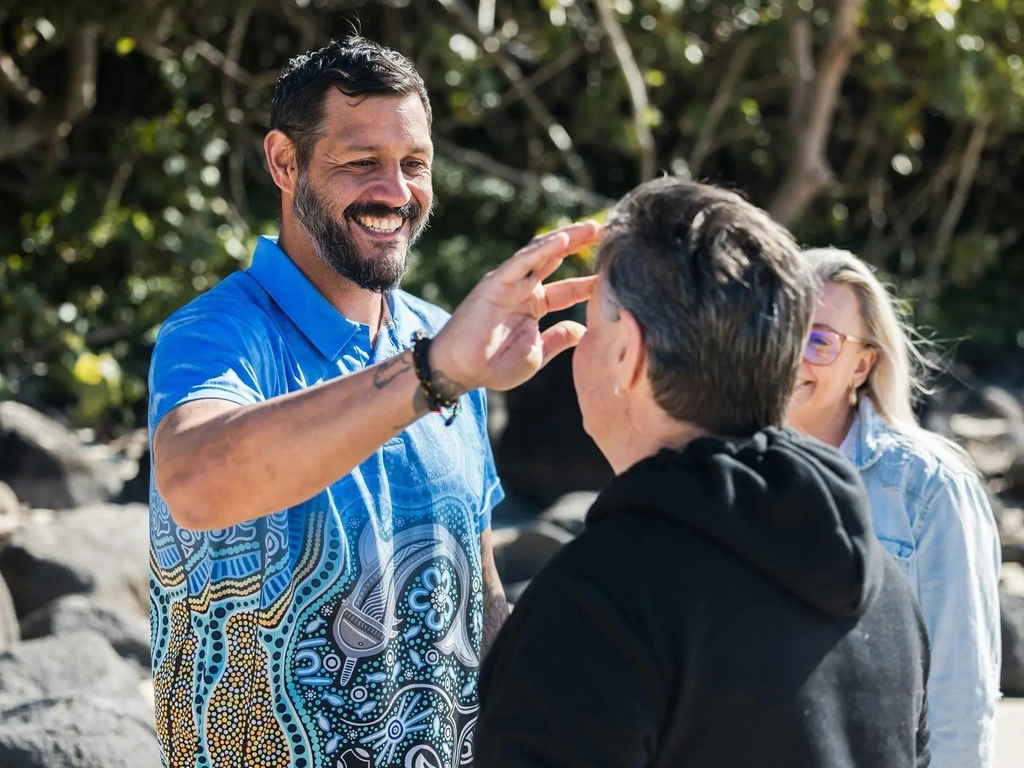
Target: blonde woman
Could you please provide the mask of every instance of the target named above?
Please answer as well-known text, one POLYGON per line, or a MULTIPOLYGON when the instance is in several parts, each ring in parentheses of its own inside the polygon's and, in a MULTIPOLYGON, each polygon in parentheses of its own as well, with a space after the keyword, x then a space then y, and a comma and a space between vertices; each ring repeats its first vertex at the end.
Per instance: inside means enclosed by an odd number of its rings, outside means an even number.
POLYGON ((998 697, 1001 648, 997 586, 1001 556, 995 520, 987 497, 969 460, 957 445, 919 427, 912 409, 916 364, 924 361, 898 317, 889 294, 868 267, 850 252, 827 248, 804 252, 821 283, 812 331, 807 344, 788 418, 791 426, 841 450, 857 467, 872 499, 874 531, 909 580, 921 606, 931 643, 931 668, 928 689, 932 768, 974 768, 992 765, 995 708, 998 697))

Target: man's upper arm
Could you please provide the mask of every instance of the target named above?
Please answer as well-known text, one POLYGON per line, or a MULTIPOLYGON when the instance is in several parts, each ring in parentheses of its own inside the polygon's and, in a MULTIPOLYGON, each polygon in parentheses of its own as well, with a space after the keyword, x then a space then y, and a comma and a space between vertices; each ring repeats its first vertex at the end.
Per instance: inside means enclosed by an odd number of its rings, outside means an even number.
POLYGON ((974 478, 961 474, 946 481, 923 513, 917 539, 918 595, 930 642, 929 725, 933 766, 984 764, 993 747, 995 701, 998 695, 1001 644, 998 599, 999 545, 993 516, 983 489, 974 478))
POLYGON ((208 399, 228 402, 240 406, 256 403, 266 398, 265 354, 261 350, 258 335, 231 311, 220 311, 211 301, 199 307, 191 305, 177 312, 161 327, 151 359, 149 378, 149 422, 152 435, 168 412, 187 402, 208 399))
POLYGON ((549 571, 540 575, 514 610, 486 660, 480 677, 481 709, 476 731, 476 763, 489 768, 521 767, 540 768, 598 765, 614 768, 642 768, 653 756, 666 702, 663 679, 655 669, 649 647, 633 624, 593 584, 549 571))

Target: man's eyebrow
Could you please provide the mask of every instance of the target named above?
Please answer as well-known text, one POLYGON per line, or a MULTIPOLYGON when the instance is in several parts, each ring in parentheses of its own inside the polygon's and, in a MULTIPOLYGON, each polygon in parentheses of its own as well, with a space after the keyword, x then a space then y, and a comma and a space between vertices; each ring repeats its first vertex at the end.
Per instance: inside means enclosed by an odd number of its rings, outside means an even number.
MULTIPOLYGON (((353 153, 376 154, 382 153, 385 151, 384 147, 377 145, 365 145, 339 144, 335 150, 341 153, 353 153)), ((430 147, 425 145, 416 145, 409 150, 409 154, 431 155, 431 151, 430 147)))

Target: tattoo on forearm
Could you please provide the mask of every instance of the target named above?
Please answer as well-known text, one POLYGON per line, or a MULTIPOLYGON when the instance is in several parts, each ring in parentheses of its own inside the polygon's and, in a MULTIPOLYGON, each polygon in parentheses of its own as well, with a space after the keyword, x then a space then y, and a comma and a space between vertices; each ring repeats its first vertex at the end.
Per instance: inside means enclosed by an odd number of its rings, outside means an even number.
MULTIPOLYGON (((381 390, 385 388, 403 374, 407 372, 415 372, 415 365, 409 355, 402 354, 380 363, 374 372, 373 383, 376 389, 381 390)), ((432 372, 433 384, 440 395, 447 399, 454 399, 464 394, 468 390, 463 385, 449 377, 441 371, 436 370, 432 372)), ((412 402, 413 416, 407 422, 394 426, 398 430, 403 430, 430 411, 429 404, 421 387, 417 386, 412 402)))
POLYGON ((484 592, 483 621, 483 631, 481 661, 487 656, 500 629, 510 613, 507 601, 503 589, 491 589, 484 592))
POLYGON ((378 365, 374 373, 373 380, 375 388, 379 389, 383 389, 405 372, 414 370, 414 366, 410 356, 402 354, 389 359, 378 365))

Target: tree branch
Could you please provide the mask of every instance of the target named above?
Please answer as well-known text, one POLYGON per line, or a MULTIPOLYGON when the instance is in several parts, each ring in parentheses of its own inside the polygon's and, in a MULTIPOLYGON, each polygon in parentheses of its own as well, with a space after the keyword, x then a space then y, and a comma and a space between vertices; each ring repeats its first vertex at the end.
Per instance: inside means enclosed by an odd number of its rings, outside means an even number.
POLYGON ((602 29, 609 40, 620 69, 626 82, 632 107, 634 127, 640 151, 639 166, 640 182, 645 181, 653 177, 656 171, 656 146, 653 134, 648 123, 649 99, 644 79, 627 38, 615 15, 615 10, 611 0, 595 0, 602 29))
POLYGON ((935 245, 926 267, 922 285, 921 297, 924 302, 932 300, 938 292, 938 286, 942 268, 945 264, 952 241, 953 234, 959 221, 978 170, 981 155, 984 150, 993 116, 991 112, 986 112, 975 123, 961 160, 954 190, 937 231, 935 245))
POLYGON ((850 153, 848 161, 843 171, 842 182, 845 186, 861 175, 870 150, 876 138, 878 125, 882 112, 882 106, 883 102, 881 98, 875 98, 867 116, 861 121, 853 151, 850 153))
POLYGON ((771 215, 784 225, 790 225, 803 211, 820 190, 834 179, 825 155, 841 84, 848 70, 858 39, 857 16, 865 0, 840 0, 833 24, 832 33, 824 51, 814 80, 812 97, 807 107, 805 119, 801 120, 796 136, 795 153, 783 182, 770 208, 771 215))
POLYGON ((316 25, 312 19, 297 6, 295 0, 280 0, 280 7, 286 20, 301 36, 299 50, 309 50, 318 35, 316 25))
POLYGON ((467 34, 471 35, 489 56, 495 61, 506 77, 519 94, 530 113, 543 127, 549 139, 561 154, 570 172, 579 184, 588 189, 592 188, 592 180, 584 162, 575 149, 571 138, 566 130, 552 115, 533 89, 529 88, 520 67, 501 47, 496 38, 483 35, 477 27, 472 13, 461 0, 437 0, 452 16, 456 18, 467 34))
MULTIPOLYGON (((535 90, 570 66, 584 54, 585 48, 581 43, 566 49, 549 61, 526 78, 526 84, 529 90, 535 90)), ((498 101, 492 106, 485 106, 483 116, 485 118, 516 103, 522 99, 519 92, 514 87, 500 95, 498 101)), ((449 118, 437 125, 436 129, 442 133, 446 133, 461 124, 457 119, 449 118)))
POLYGON ((7 53, 0 51, 0 87, 26 105, 32 107, 42 107, 46 100, 44 94, 38 89, 33 86, 27 77, 21 71, 14 59, 7 53))
MULTIPOLYGON (((433 141, 435 149, 441 154, 457 162, 474 167, 521 188, 547 190, 542 176, 532 172, 513 168, 502 163, 479 151, 460 147, 442 137, 435 137, 433 141)), ((568 198, 581 205, 596 211, 609 206, 615 202, 584 188, 569 184, 563 192, 568 198)))
MULTIPOLYGON (((245 119, 244 112, 237 107, 236 83, 226 76, 222 83, 222 100, 233 137, 232 146, 228 156, 229 182, 233 202, 243 217, 248 214, 248 201, 244 180, 245 142, 243 123, 245 119)), ((236 66, 240 57, 251 16, 251 10, 243 7, 236 13, 229 37, 225 54, 226 61, 236 66)))
POLYGON ((813 50, 812 29, 809 20, 799 10, 795 2, 789 6, 791 13, 800 14, 791 22, 789 38, 791 60, 794 70, 790 98, 790 119, 794 127, 799 129, 806 117, 807 100, 815 79, 815 68, 813 58, 813 50))
POLYGON ((724 77, 720 80, 714 96, 705 118, 702 122, 688 162, 689 169, 692 177, 696 178, 699 174, 699 170, 710 153, 715 132, 721 120, 732 101, 732 94, 744 72, 748 61, 757 44, 757 37, 747 36, 737 47, 732 54, 724 77))
POLYGON ((97 46, 99 27, 90 23, 78 30, 69 40, 68 85, 63 103, 57 106, 37 108, 32 114, 16 126, 0 128, 0 162, 22 155, 56 136, 65 139, 74 124, 91 111, 95 103, 95 87, 98 57, 97 46))

